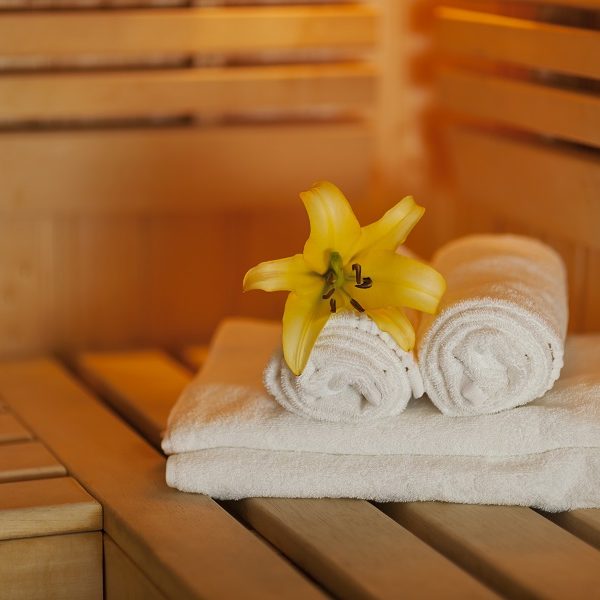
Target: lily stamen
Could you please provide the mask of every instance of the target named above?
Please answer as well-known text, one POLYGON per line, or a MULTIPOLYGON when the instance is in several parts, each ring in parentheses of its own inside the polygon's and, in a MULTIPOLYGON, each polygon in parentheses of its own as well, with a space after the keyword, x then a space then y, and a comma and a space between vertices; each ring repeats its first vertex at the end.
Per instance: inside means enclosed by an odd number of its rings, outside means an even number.
POLYGON ((330 286, 334 284, 335 279, 335 275, 333 271, 331 270, 330 270, 326 273, 325 282, 330 286))
POLYGON ((335 292, 335 288, 333 286, 328 292, 323 295, 322 294, 322 299, 326 300, 330 298, 333 294, 335 292))
POLYGON ((361 266, 361 265, 357 263, 353 263, 351 269, 355 272, 355 276, 356 284, 360 285, 362 283, 361 266))
POLYGON ((372 287, 372 279, 369 277, 364 277, 362 283, 358 284, 355 285, 356 288, 363 289, 368 289, 372 287))
POLYGON ((365 310, 359 303, 359 302, 352 298, 350 300, 351 305, 359 312, 365 312, 365 310))
POLYGON ((337 304, 335 298, 331 298, 330 301, 330 310, 332 313, 336 313, 337 308, 337 304))

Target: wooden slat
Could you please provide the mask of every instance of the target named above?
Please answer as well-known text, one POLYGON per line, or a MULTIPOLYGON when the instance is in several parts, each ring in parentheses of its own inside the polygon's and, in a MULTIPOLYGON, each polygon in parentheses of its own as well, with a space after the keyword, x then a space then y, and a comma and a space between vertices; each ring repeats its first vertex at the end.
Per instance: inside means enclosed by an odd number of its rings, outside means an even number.
POLYGON ((181 359, 191 370, 196 371, 200 370, 207 359, 210 351, 210 346, 208 345, 197 345, 185 347, 180 354, 181 359))
POLYGON ((166 598, 109 536, 105 534, 103 538, 104 544, 104 564, 105 600, 166 600, 166 598))
POLYGON ((51 448, 83 486, 102 504, 104 512, 104 529, 138 566, 143 566, 146 575, 166 596, 180 599, 238 597, 257 598, 321 598, 317 589, 299 574, 284 560, 237 522, 210 499, 201 496, 178 493, 168 488, 164 480, 164 459, 119 419, 82 388, 57 364, 47 359, 0 364, 0 392, 11 409, 51 448))
MULTIPOLYGON (((270 499, 245 499, 228 505, 285 554, 335 594, 344 597, 396 598, 400 588, 405 598, 490 596, 487 590, 432 552, 416 538, 394 524, 367 502, 350 500, 270 499)), ((117 410, 132 420, 156 446, 160 440, 160 432, 164 428, 169 411, 183 388, 190 380, 180 366, 158 351, 112 353, 85 353, 78 361, 80 371, 117 410)))
POLYGON ((447 70, 442 72, 439 79, 438 95, 442 105, 451 111, 461 113, 477 119, 490 119, 495 123, 523 129, 533 132, 590 145, 600 147, 600 97, 558 89, 547 86, 484 75, 472 74, 465 72, 447 70))
POLYGON ((365 195, 369 179, 370 131, 365 125, 355 124, 252 126, 142 130, 17 133, 0 134, 0 163, 2 167, 2 188, 0 192, 0 211, 39 217, 64 213, 92 215, 112 213, 185 214, 222 210, 225 206, 239 209, 296 202, 298 192, 324 176, 338 183, 349 197, 361 198, 365 195), (35 177, 30 176, 35 167, 35 177))
POLYGON ((0 484, 0 539, 7 539, 100 530, 102 526, 102 507, 73 479, 68 476, 49 479, 4 483, 0 484))
POLYGON ((526 2, 535 4, 548 5, 556 5, 562 7, 578 8, 587 9, 596 9, 600 8, 600 0, 521 0, 521 2, 526 2))
POLYGON ((566 149, 556 145, 540 144, 477 131, 459 127, 450 127, 447 137, 449 154, 451 158, 457 187, 457 195, 469 201, 490 207, 499 215, 534 225, 545 233, 600 249, 600 237, 597 232, 600 221, 600 203, 597 198, 600 187, 600 156, 582 151, 566 149), (539 217, 543 210, 543 220, 539 217))
POLYGON ((0 445, 0 482, 5 482, 34 479, 62 476, 66 474, 66 469, 39 441, 24 442, 0 445))
POLYGON ((50 12, 44 13, 21 13, 0 15, 0 56, 28 56, 60 57, 71 55, 115 56, 176 53, 225 52, 292 48, 331 47, 359 47, 374 44, 376 32, 376 15, 373 8, 365 4, 321 6, 195 8, 142 10, 50 12))
POLYGON ((367 64, 299 65, 128 72, 18 75, 0 77, 0 120, 9 121, 120 117, 168 114, 172 113, 195 114, 200 112, 235 113, 265 108, 290 110, 315 106, 332 106, 345 109, 364 109, 374 101, 374 69, 367 64))
POLYGON ((459 9, 443 7, 437 10, 437 35, 440 49, 449 54, 466 56, 473 58, 517 64, 536 69, 546 69, 591 78, 600 78, 600 32, 592 30, 574 28, 459 9))
POLYGON ((599 552, 530 509, 521 507, 477 506, 430 502, 426 503, 395 503, 382 506, 386 513, 454 561, 508 597, 531 597, 553 599, 576 598, 600 598, 600 556, 599 552))
POLYGON ((0 541, 0 595, 6 600, 45 600, 51 598, 66 600, 101 600, 103 596, 102 571, 102 535, 99 531, 68 535, 48 536, 35 538, 0 541))
POLYGON ((32 439, 32 435, 14 416, 7 412, 0 412, 0 443, 19 441, 32 439))
POLYGON ((553 514, 547 514, 546 516, 559 525, 573 534, 600 550, 600 509, 589 509, 553 514))

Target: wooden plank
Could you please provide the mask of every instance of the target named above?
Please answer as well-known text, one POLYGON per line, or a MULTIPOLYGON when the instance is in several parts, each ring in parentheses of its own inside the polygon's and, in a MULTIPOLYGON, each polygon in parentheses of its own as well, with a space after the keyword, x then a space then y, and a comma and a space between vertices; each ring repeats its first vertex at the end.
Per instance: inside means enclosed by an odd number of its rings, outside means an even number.
POLYGON ((596 9, 600 8, 600 0, 519 0, 522 2, 544 5, 556 5, 562 7, 576 8, 589 9, 596 9))
POLYGON ((166 600, 166 598, 133 562, 106 533, 103 537, 104 545, 104 596, 106 600, 166 600))
POLYGON ((600 33, 594 30, 569 27, 485 13, 445 7, 439 7, 436 12, 436 33, 440 49, 446 54, 467 56, 471 58, 515 64, 536 69, 544 69, 591 78, 600 78, 600 33))
POLYGON ((7 412, 0 412, 0 443, 28 440, 32 439, 32 435, 14 416, 7 412))
POLYGON ((102 507, 73 479, 68 476, 49 479, 4 483, 0 484, 0 539, 8 539, 100 530, 102 526, 102 507))
POLYGON ((24 442, 0 445, 0 482, 6 482, 62 476, 66 474, 66 470, 47 449, 44 445, 37 441, 24 442))
POLYGON ((600 509, 588 509, 586 510, 578 510, 556 514, 550 513, 546 514, 545 516, 574 535, 600 550, 600 509))
POLYGON ((425 503, 394 503, 381 506, 386 513, 454 561, 508 597, 532 597, 552 599, 577 598, 600 598, 600 552, 565 531, 530 509, 521 507, 482 506, 429 502, 425 503))
MULTIPOLYGON (((416 538, 394 524, 367 502, 351 500, 269 499, 254 498, 227 505, 279 549, 334 594, 343 597, 364 597, 395 598, 401 585, 406 597, 467 596, 490 596, 487 590, 432 552, 416 538)), ((139 427, 154 445, 158 445, 169 411, 190 377, 178 364, 159 351, 86 353, 79 357, 78 366, 81 373, 117 411, 129 418, 134 427, 139 427)))
POLYGON ((366 109, 374 101, 375 79, 373 67, 365 63, 298 65, 96 73, 43 74, 3 76, 0 80, 0 120, 11 121, 149 116, 171 114, 222 113, 237 113, 259 109, 291 110, 317 106, 322 106, 353 110, 366 109))
POLYGON ((70 473, 102 504, 104 512, 104 530, 143 571, 158 589, 167 596, 181 599, 238 597, 257 598, 319 598, 320 592, 276 553, 207 497, 180 493, 167 487, 164 478, 164 459, 117 417, 81 387, 55 362, 48 360, 31 360, 0 364, 0 392, 9 406, 52 450, 68 468, 70 473))
POLYGON ((226 208, 244 209, 280 205, 297 201, 298 192, 325 175, 341 186, 350 197, 365 197, 369 180, 371 133, 366 125, 341 123, 267 126, 233 126, 229 127, 104 130, 6 133, 0 135, 0 163, 3 167, 0 211, 31 216, 66 214, 94 215, 105 214, 193 214, 221 211, 226 208), (30 177, 33 165, 37 176, 30 177))
POLYGON ((457 195, 471 202, 490 207, 497 214, 516 221, 522 221, 557 237, 600 249, 600 237, 597 232, 600 221, 600 204, 597 191, 600 187, 600 158, 592 153, 564 148, 557 145, 536 143, 459 127, 450 127, 447 132, 447 151, 453 166, 457 195), (543 220, 539 217, 543 210, 543 220))
POLYGON ((584 308, 583 312, 584 322, 584 330, 591 331, 600 331, 600 249, 596 248, 588 250, 588 263, 586 288, 584 298, 584 308))
POLYGON ((210 351, 210 347, 207 343, 206 345, 200 345, 188 346, 182 349, 180 353, 180 357, 184 364, 194 371, 200 370, 208 357, 210 351))
POLYGON ((438 94, 443 106, 450 111, 465 114, 472 118, 490 120, 495 123, 594 146, 600 147, 600 97, 593 95, 588 95, 522 81, 517 81, 488 75, 446 70, 441 73, 438 82, 438 94))
POLYGON ((101 600, 103 596, 102 569, 102 534, 97 532, 23 539, 8 540, 0 542, 0 577, 2 598, 8 600, 44 600, 50 598, 59 598, 63 600, 101 600))
POLYGON ((250 51, 274 49, 323 47, 332 48, 362 47, 374 44, 376 33, 376 13, 374 8, 366 4, 315 6, 212 7, 172 9, 101 11, 92 10, 37 13, 9 13, 0 15, 0 56, 34 56, 57 57, 72 55, 119 56, 153 54, 250 51))

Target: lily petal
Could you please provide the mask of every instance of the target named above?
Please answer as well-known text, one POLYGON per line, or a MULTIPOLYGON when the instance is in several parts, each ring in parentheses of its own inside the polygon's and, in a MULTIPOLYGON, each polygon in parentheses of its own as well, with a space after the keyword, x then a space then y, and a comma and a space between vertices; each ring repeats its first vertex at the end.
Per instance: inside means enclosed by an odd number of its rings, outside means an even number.
POLYGON ((408 235, 424 214, 425 209, 415 203, 414 199, 409 196, 402 200, 389 210, 377 221, 362 228, 360 241, 356 252, 357 256, 366 251, 381 250, 394 250, 405 241, 408 235))
MULTIPOLYGON (((417 260, 396 254, 392 251, 385 250, 366 253, 363 257, 361 263, 363 276, 367 276, 372 279, 372 286, 367 289, 358 289, 349 281, 345 285, 344 289, 366 309, 383 308, 392 306, 413 308, 428 313, 434 313, 445 290, 446 284, 443 276, 430 266, 417 260)), ((350 280, 352 275, 347 272, 346 277, 350 280)))
POLYGON ((402 309, 391 307, 390 308, 370 309, 366 312, 369 316, 377 325, 381 330, 387 332, 403 350, 410 351, 414 347, 415 341, 415 332, 412 324, 402 309))
POLYGON ((244 291, 259 289, 266 291, 279 291, 283 290, 301 292, 311 291, 317 288, 322 289, 323 281, 319 275, 311 271, 302 254, 298 254, 291 257, 261 263, 250 269, 244 277, 243 286, 244 291))
POLYGON ((283 352, 286 363, 295 375, 299 375, 305 367, 313 347, 321 331, 325 325, 331 313, 329 303, 318 296, 299 295, 292 293, 287 297, 283 318, 283 352))
POLYGON ((334 251, 340 254, 343 263, 347 262, 352 256, 357 243, 360 237, 360 226, 353 212, 349 203, 341 191, 332 183, 324 181, 316 184, 311 189, 300 194, 308 214, 310 223, 310 235, 304 247, 304 259, 317 273, 324 274, 328 267, 330 251, 334 251))

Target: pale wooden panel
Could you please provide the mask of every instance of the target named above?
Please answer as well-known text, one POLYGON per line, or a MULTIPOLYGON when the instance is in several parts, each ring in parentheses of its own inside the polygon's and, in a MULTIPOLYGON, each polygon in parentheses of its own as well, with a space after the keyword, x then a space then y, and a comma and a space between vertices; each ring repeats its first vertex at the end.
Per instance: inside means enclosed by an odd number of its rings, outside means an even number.
POLYGON ((600 204, 597 199, 600 186, 600 157, 591 153, 567 149, 558 146, 534 143, 458 127, 451 127, 448 131, 449 152, 455 174, 457 195, 475 203, 490 207, 497 215, 530 224, 541 229, 547 234, 598 248, 600 244, 598 229, 600 221, 600 204))
MULTIPOLYGON (((47 342, 48 338, 47 319, 49 305, 48 288, 52 270, 51 263, 51 231, 46 222, 39 220, 31 220, 24 218, 5 219, 0 217, 0 331, 1 349, 3 354, 15 354, 47 342)), ((15 201, 19 201, 20 191, 15 189, 15 201)), ((6 174, 3 168, 2 177, 6 174)), ((5 188, 1 183, 0 189, 5 188)))
MULTIPOLYGON (((243 500, 227 505, 273 544, 335 594, 344 597, 364 597, 395 598, 401 585, 406 597, 434 597, 442 594, 446 597, 487 597, 492 595, 474 581, 445 561, 414 537, 394 524, 367 502, 350 500, 260 499, 243 500)), ((87 353, 79 357, 79 370, 88 381, 155 444, 159 444, 169 411, 190 378, 182 368, 160 352, 87 353)))
POLYGON ((472 58, 511 63, 538 69, 547 69, 590 78, 600 78, 600 33, 596 31, 561 26, 466 10, 443 7, 437 10, 437 35, 440 48, 443 52, 467 56, 472 58))
POLYGON ((8 14, 0 15, 0 56, 34 56, 99 55, 112 56, 205 52, 225 52, 290 48, 331 47, 359 47, 374 44, 376 34, 376 14, 374 8, 365 4, 342 5, 269 7, 231 7, 104 11, 86 11, 8 14))
POLYGON ((102 569, 102 534, 97 532, 4 541, 0 542, 0 571, 1 593, 3 600, 46 600, 50 598, 59 598, 63 600, 101 600, 103 596, 102 569))
POLYGON ((555 599, 592 597, 600 587, 600 556, 599 552, 530 509, 521 507, 483 506, 429 502, 425 503, 397 503, 382 505, 386 513, 454 561, 508 597, 533 597, 555 599))
POLYGON ((82 388, 54 362, 47 360, 0 363, 0 392, 8 405, 60 458, 75 478, 102 504, 104 512, 104 529, 132 560, 143 569, 147 577, 169 598, 205 598, 244 597, 260 599, 282 597, 303 599, 323 597, 319 591, 275 552, 207 497, 181 493, 167 487, 164 478, 164 459, 118 418, 82 388))
POLYGON ((479 119, 489 119, 498 124, 521 128, 533 132, 600 147, 600 97, 568 91, 537 84, 480 74, 446 70, 441 73, 438 86, 439 99, 445 108, 479 119))
POLYGON ((107 534, 103 536, 104 542, 104 568, 105 600, 165 600, 166 598, 107 534))
POLYGON ((33 436, 12 414, 5 412, 0 412, 0 443, 11 442, 23 440, 30 440, 33 436))
POLYGON ((6 483, 0 484, 0 539, 20 538, 98 530, 102 529, 102 507, 71 477, 58 477, 56 478, 6 483))
POLYGON ((306 124, 283 126, 244 126, 142 130, 0 133, 0 163, 3 167, 3 179, 0 194, 0 210, 15 214, 44 215, 73 214, 96 215, 105 213, 186 214, 222 210, 227 207, 239 209, 271 206, 296 201, 299 192, 323 177, 336 181, 352 198, 365 195, 368 183, 371 135, 368 126, 356 124, 306 124))
POLYGON ((349 109, 365 109, 373 102, 375 89, 374 68, 366 64, 348 64, 296 65, 100 73, 45 74, 5 76, 0 79, 0 120, 12 121, 81 118, 116 117, 180 113, 193 114, 200 112, 233 113, 265 108, 290 110, 318 105, 349 109))
POLYGON ((35 441, 0 445, 0 482, 5 482, 62 476, 66 474, 66 470, 47 449, 43 444, 35 441))

